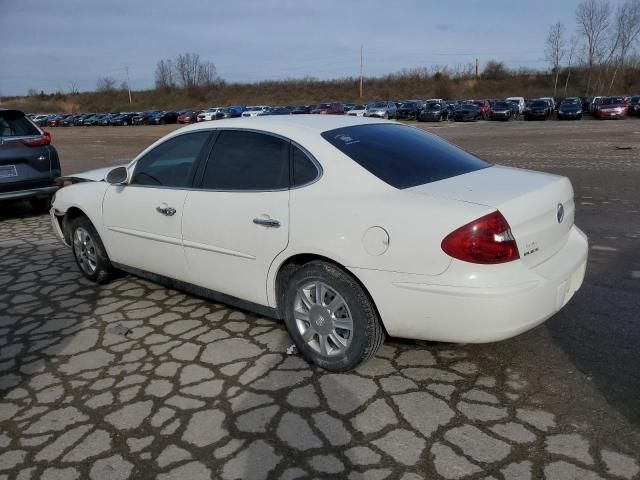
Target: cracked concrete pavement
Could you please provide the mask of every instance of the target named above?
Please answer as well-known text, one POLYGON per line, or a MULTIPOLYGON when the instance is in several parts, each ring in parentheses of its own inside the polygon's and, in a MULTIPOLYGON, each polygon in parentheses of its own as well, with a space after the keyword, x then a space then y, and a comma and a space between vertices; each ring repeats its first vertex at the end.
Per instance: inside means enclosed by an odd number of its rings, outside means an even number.
MULTIPOLYGON (((69 250, 54 238, 46 216, 32 216, 25 205, 13 205, 0 212, 0 319, 0 479, 116 479, 139 478, 180 479, 299 479, 314 478, 377 479, 640 479, 640 435, 637 354, 638 282, 629 272, 638 269, 637 247, 640 236, 637 190, 640 168, 637 156, 617 161, 597 153, 599 134, 610 139, 616 129, 627 128, 628 140, 640 147, 632 123, 610 122, 566 127, 557 146, 550 125, 489 124, 443 127, 437 132, 491 160, 569 174, 576 189, 579 225, 589 233, 592 245, 615 249, 592 250, 586 284, 565 310, 544 325, 513 340, 487 345, 451 345, 389 339, 374 360, 347 374, 332 374, 308 365, 302 358, 284 354, 291 342, 282 323, 184 294, 128 275, 100 287, 81 277, 69 250), (581 151, 580 142, 566 139, 581 134, 578 129, 592 128, 590 153, 574 165, 558 161, 566 151, 581 151), (508 150, 530 152, 504 160, 508 150), (537 135, 550 139, 540 148, 537 135)), ((128 135, 136 131, 159 136, 167 129, 72 129, 53 135, 64 151, 65 137, 128 135)), ((80 162, 80 151, 69 162, 80 162)))

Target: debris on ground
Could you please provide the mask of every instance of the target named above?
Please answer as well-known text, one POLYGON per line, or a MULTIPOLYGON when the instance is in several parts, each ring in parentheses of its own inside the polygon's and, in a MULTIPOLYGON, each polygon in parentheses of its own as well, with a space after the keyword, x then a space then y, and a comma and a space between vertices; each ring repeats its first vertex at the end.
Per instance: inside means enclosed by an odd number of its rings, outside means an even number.
POLYGON ((296 355, 298 354, 298 350, 295 344, 291 344, 286 350, 286 354, 289 355, 296 355))
POLYGON ((116 325, 108 329, 108 332, 115 335, 119 335, 124 336, 128 335, 131 331, 129 328, 121 324, 116 324, 116 325))

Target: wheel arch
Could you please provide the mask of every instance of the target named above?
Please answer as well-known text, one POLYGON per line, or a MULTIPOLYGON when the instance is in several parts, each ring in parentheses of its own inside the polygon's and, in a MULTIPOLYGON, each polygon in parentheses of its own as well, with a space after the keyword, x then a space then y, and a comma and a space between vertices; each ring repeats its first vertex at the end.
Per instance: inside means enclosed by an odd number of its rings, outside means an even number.
POLYGON ((363 290, 371 302, 377 314, 385 334, 388 336, 387 330, 376 303, 369 290, 359 277, 350 269, 340 262, 321 254, 313 253, 296 253, 284 259, 277 267, 274 271, 271 288, 272 297, 274 301, 274 305, 278 314, 279 318, 284 318, 283 306, 283 302, 287 281, 298 269, 311 262, 316 261, 320 261, 328 263, 340 269, 355 280, 363 290))
POLYGON ((70 232, 68 227, 71 222, 75 219, 83 216, 86 217, 93 223, 93 222, 87 213, 78 207, 76 206, 70 206, 62 216, 56 217, 58 221, 65 240, 69 246, 71 243, 70 232))

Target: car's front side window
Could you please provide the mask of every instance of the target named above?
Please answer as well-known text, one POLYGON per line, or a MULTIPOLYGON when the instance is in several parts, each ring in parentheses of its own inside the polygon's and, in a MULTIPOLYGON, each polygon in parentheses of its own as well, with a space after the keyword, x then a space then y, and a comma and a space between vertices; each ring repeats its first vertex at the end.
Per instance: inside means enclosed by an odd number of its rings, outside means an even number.
POLYGON ((200 186, 202 189, 232 191, 262 191, 288 189, 290 183, 289 172, 289 142, 278 137, 257 132, 237 130, 222 130, 219 135, 208 159, 200 186))
POLYGON ((168 187, 175 188, 184 188, 189 187, 189 180, 197 158, 210 136, 210 131, 202 131, 175 136, 159 145, 138 160, 135 166, 130 184, 134 185, 168 187))

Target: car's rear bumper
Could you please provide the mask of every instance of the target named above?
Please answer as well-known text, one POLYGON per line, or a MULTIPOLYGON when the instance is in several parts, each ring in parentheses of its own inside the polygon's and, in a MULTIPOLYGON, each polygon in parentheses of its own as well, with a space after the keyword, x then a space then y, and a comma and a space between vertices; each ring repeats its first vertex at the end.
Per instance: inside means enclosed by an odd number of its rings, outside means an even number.
POLYGON ((627 114, 626 113, 616 112, 597 112, 597 117, 601 119, 606 119, 613 118, 611 119, 619 118, 623 118, 627 116, 627 114))
POLYGON ((34 188, 14 191, 0 192, 0 200, 15 200, 34 197, 43 197, 49 195, 51 195, 57 191, 59 187, 55 186, 50 186, 46 187, 34 188))
POLYGON ((389 334, 397 337, 463 343, 480 343, 496 341, 512 337, 539 325, 560 310, 580 287, 584 278, 588 249, 587 238, 575 225, 571 230, 566 244, 561 250, 541 264, 533 268, 528 268, 518 261, 500 265, 480 266, 454 260, 449 268, 443 274, 435 276, 413 275, 353 268, 352 270, 369 290, 389 334))

